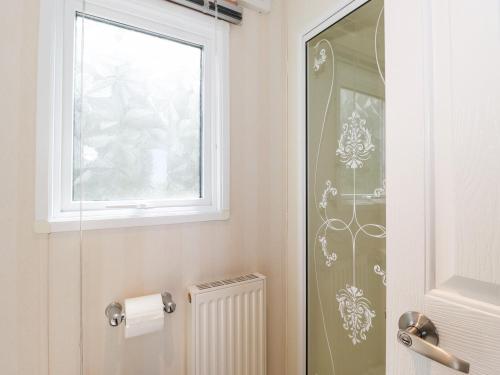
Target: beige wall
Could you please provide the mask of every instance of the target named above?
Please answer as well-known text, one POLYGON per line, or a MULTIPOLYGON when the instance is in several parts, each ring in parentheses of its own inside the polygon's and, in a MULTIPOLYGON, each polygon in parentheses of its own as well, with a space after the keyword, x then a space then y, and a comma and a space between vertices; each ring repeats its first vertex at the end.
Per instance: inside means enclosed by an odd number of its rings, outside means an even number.
MULTIPOLYGON (((284 374, 285 314, 284 272, 286 183, 285 148, 285 95, 283 14, 279 1, 274 1, 274 12, 265 17, 246 10, 244 26, 231 29, 231 217, 229 221, 84 232, 83 236, 84 274, 84 366, 87 374, 184 374, 186 366, 185 338, 186 286, 196 281, 256 270, 268 275, 268 366, 270 375, 284 374), (106 304, 112 300, 160 291, 170 290, 178 303, 178 311, 167 319, 167 335, 158 334, 125 342, 119 329, 107 328, 103 313, 106 304)), ((33 234, 35 153, 36 67, 38 4, 35 0, 18 0, 4 3, 0 17, 0 78, 0 107, 1 111, 0 168, 2 174, 0 218, 0 294, 2 303, 0 311, 0 374, 20 374, 77 374, 79 366, 79 235, 75 233, 37 235, 33 234)))
POLYGON ((47 316, 46 291, 47 278, 46 265, 48 243, 45 236, 38 236, 33 233, 34 191, 35 112, 37 24, 37 10, 36 2, 25 1, 3 2, 0 17, 0 167, 1 174, 0 193, 0 338, 0 374, 40 374, 42 369, 46 367, 47 350, 46 341, 46 320, 47 316))
POLYGON ((301 94, 301 81, 305 72, 300 71, 300 52, 302 35, 320 23, 337 8, 342 0, 287 0, 285 5, 286 23, 287 88, 287 163, 288 167, 287 184, 287 255, 286 259, 287 269, 286 275, 287 299, 287 323, 286 334, 287 348, 286 352, 287 362, 286 375, 299 375, 304 366, 302 353, 305 349, 305 344, 300 335, 300 323, 303 318, 299 313, 304 310, 303 301, 299 298, 303 288, 301 279, 297 277, 305 262, 300 234, 304 230, 299 220, 299 213, 304 209, 301 205, 302 185, 300 170, 300 156, 303 151, 304 144, 300 136, 304 125, 300 118, 301 94))

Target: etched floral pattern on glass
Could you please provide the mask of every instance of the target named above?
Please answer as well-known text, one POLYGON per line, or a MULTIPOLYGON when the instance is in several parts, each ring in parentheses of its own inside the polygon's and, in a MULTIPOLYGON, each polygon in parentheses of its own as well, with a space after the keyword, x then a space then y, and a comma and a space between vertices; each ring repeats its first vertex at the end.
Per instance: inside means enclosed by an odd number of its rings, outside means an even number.
POLYGON ((307 44, 307 202, 308 318, 308 373, 328 375, 385 375, 385 287, 388 279, 385 270, 385 198, 386 194, 385 173, 385 92, 383 34, 383 0, 372 0, 312 38, 307 44))

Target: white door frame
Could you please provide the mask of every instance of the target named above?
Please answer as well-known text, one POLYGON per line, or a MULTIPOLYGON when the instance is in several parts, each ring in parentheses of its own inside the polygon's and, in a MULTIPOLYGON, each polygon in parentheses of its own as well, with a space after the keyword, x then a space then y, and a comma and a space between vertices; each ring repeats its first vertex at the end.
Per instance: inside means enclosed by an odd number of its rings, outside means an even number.
POLYGON ((412 0, 402 2, 398 0, 385 0, 386 116, 386 177, 387 185, 386 214, 387 236, 386 246, 387 252, 386 269, 387 273, 386 366, 386 374, 426 374, 430 372, 431 361, 414 356, 408 350, 398 343, 396 338, 399 318, 404 311, 415 311, 424 312, 424 296, 432 287, 433 275, 424 272, 431 261, 432 221, 432 181, 430 132, 431 128, 432 84, 432 60, 430 42, 431 34, 429 19, 430 0, 412 0), (398 254, 404 253, 406 267, 402 267, 398 254), (405 367, 400 366, 400 358, 405 358, 405 367), (403 14, 411 14, 411 17, 397 17, 403 14))
POLYGON ((299 153, 297 167, 299 171, 298 176, 299 190, 299 206, 297 222, 299 230, 297 234, 297 242, 299 245, 299 253, 297 276, 298 280, 297 299, 300 310, 298 314, 298 351, 299 355, 298 362, 299 374, 307 374, 307 286, 307 264, 306 260, 307 254, 307 229, 306 225, 307 209, 307 171, 306 167, 307 159, 307 147, 306 142, 307 138, 306 85, 306 43, 311 39, 366 3, 371 0, 341 0, 334 8, 325 10, 325 15, 303 31, 298 41, 298 54, 299 62, 298 66, 299 86, 298 94, 299 108, 299 123, 300 128, 298 132, 297 143, 299 153))

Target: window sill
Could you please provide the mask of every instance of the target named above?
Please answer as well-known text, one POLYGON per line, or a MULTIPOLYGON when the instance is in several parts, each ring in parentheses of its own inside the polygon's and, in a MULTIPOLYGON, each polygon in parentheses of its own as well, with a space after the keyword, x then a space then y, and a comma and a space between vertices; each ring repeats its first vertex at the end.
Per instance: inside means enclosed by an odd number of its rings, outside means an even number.
POLYGON ((34 231, 39 234, 48 233, 87 230, 93 230, 115 228, 137 227, 187 223, 229 219, 229 210, 216 210, 200 212, 198 211, 172 213, 146 212, 143 210, 134 210, 135 212, 120 215, 108 213, 92 213, 86 212, 80 223, 79 212, 75 215, 47 220, 36 220, 34 226, 34 231))

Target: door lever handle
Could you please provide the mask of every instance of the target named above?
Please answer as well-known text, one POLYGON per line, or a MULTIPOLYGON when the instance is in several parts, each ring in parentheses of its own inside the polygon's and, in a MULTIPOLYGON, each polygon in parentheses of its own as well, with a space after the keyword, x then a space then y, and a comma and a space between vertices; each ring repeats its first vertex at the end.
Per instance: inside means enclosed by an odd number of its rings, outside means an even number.
POLYGON ((417 353, 448 367, 467 374, 469 373, 470 365, 469 363, 453 355, 438 347, 439 337, 435 326, 432 321, 422 314, 417 312, 406 312, 400 317, 399 322, 398 341, 403 345, 417 353))

